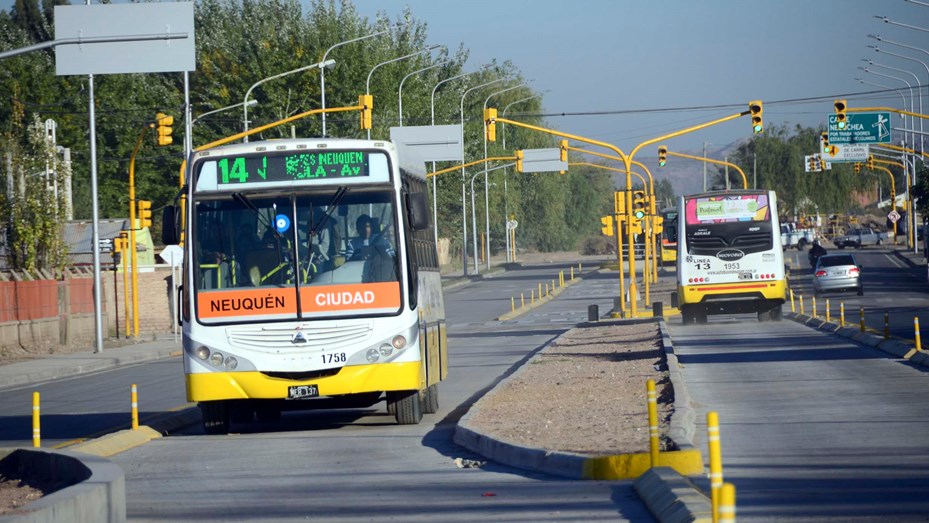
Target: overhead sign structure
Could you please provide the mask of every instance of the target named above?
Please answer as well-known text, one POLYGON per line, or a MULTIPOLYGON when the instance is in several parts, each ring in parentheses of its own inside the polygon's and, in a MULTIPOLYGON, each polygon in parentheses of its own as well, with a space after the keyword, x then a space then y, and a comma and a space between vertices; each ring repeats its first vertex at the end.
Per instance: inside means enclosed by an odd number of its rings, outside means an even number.
POLYGON ((846 113, 846 125, 844 129, 839 129, 835 114, 829 114, 828 119, 828 139, 831 144, 854 144, 887 143, 891 142, 890 112, 873 112, 871 113, 846 113))
POLYGON ((58 76, 69 75, 179 72, 196 70, 195 55, 194 2, 175 2, 171 3, 149 3, 74 5, 55 5, 55 40, 99 37, 126 38, 122 41, 61 45, 56 48, 56 72, 58 76), (150 37, 185 32, 188 38, 176 39, 151 39, 132 41, 133 37, 150 37))
POLYGON ((866 161, 869 155, 870 146, 867 144, 831 144, 826 147, 821 147, 820 157, 829 162, 861 162, 866 161))
POLYGON ((415 151, 416 156, 423 161, 435 162, 442 161, 460 161, 463 157, 463 148, 461 138, 461 124, 452 125, 414 126, 390 127, 390 140, 400 148, 404 148, 415 151))
POLYGON ((539 172, 559 172, 568 170, 568 162, 561 160, 561 148, 545 148, 543 149, 523 149, 522 172, 526 173, 539 172))

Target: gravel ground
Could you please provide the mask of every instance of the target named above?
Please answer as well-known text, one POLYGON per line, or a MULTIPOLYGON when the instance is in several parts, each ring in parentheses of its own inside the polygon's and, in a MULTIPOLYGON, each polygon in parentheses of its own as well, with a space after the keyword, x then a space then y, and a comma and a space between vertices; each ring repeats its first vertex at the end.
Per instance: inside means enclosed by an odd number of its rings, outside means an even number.
MULTIPOLYGON (((647 379, 655 380, 658 397, 660 433, 665 435, 673 406, 673 392, 668 376, 657 323, 614 320, 579 325, 556 339, 507 380, 480 399, 472 408, 468 428, 501 440, 528 447, 595 455, 649 452, 646 392, 647 379)), ((668 450, 669 441, 663 438, 661 450, 668 450)))

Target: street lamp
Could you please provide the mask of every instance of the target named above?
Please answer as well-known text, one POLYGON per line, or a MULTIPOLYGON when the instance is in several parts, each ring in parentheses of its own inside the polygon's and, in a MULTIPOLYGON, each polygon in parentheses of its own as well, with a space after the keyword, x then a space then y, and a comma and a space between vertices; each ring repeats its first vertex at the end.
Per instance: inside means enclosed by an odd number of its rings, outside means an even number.
MULTIPOLYGON (((325 60, 318 63, 308 65, 289 71, 268 77, 259 81, 254 84, 247 90, 242 104, 244 112, 243 120, 244 126, 244 131, 248 132, 248 103, 249 97, 253 89, 262 84, 268 81, 286 76, 292 74, 315 68, 319 68, 322 70, 335 64, 335 60, 325 60)), ((243 142, 248 142, 248 136, 244 136, 243 142)))
MULTIPOLYGON (((197 121, 207 116, 227 110, 231 109, 236 108, 244 104, 242 103, 237 103, 228 106, 206 112, 192 119, 191 123, 192 127, 197 121)), ((258 104, 258 99, 251 99, 244 103, 245 107, 252 107, 258 104)))
POLYGON ((398 111, 399 115, 398 120, 400 128, 403 126, 402 94, 403 84, 409 78, 414 75, 446 64, 450 62, 450 60, 446 59, 432 65, 412 72, 406 75, 400 82, 398 90, 398 111))
MULTIPOLYGON (((420 55, 431 51, 442 46, 437 44, 415 52, 376 64, 370 71, 367 77, 365 95, 370 94, 370 80, 375 70, 384 65, 392 63, 420 55)), ((371 135, 371 131, 370 127, 367 131, 367 137, 370 141, 371 135)))
MULTIPOLYGON (((484 64, 479 69, 467 73, 463 73, 437 82, 434 87, 431 94, 431 125, 435 126, 435 95, 438 87, 444 83, 480 72, 490 68, 493 64, 484 64)), ((433 187, 433 210, 434 238, 437 245, 438 243, 438 235, 437 230, 438 226, 437 213, 437 177, 432 177, 433 187)), ((434 160, 432 163, 432 171, 436 171, 434 160)))
MULTIPOLYGON (((505 119, 507 110, 513 105, 537 98, 543 96, 541 95, 548 92, 551 90, 547 90, 542 93, 537 94, 514 101, 505 106, 501 112, 501 116, 505 119)), ((506 137, 505 133, 506 125, 505 123, 502 124, 502 146, 505 151, 506 148, 506 137)))
MULTIPOLYGON (((929 78, 929 65, 922 61, 914 58, 886 51, 881 51, 880 47, 868 45, 868 47, 873 49, 879 53, 883 52, 884 54, 919 63, 926 69, 927 74, 927 78, 929 78)), ((922 98, 923 94, 920 88, 919 98, 920 102, 920 113, 923 114, 922 98)), ((923 129, 923 119, 919 118, 920 128, 921 132, 923 129)), ((920 150, 922 153, 922 139, 920 139, 920 150)))
MULTIPOLYGON (((379 36, 390 32, 388 29, 337 43, 327 49, 322 58, 324 63, 329 53, 336 48, 348 44, 379 36)), ((326 108, 325 91, 325 70, 323 69, 320 73, 320 84, 321 106, 322 110, 326 108)), ((326 113, 322 112, 322 137, 326 137, 326 113)))
MULTIPOLYGON (((489 271, 491 266, 490 257, 489 222, 489 192, 487 183, 488 179, 488 167, 485 161, 484 167, 485 203, 485 240, 487 247, 487 255, 486 266, 489 271)), ((474 229, 472 233, 473 234, 475 250, 474 256, 476 272, 477 272, 477 266, 478 254, 476 246, 476 227, 474 198, 473 185, 472 181, 472 224, 474 229)), ((485 100, 483 105, 482 116, 486 110, 488 102, 493 96, 517 89, 527 87, 525 82, 518 85, 503 89, 490 94, 485 100)), ((487 146, 487 140, 486 133, 482 133, 484 145, 484 157, 488 157, 487 146)))
MULTIPOLYGON (((467 248, 467 227, 466 204, 466 180, 464 167, 462 167, 462 217, 463 235, 462 239, 463 269, 464 275, 467 276, 467 267, 468 263, 467 248)), ((461 136, 462 154, 461 163, 464 164, 464 151, 465 147, 464 132, 464 100, 469 92, 510 79, 505 76, 500 78, 474 86, 468 89, 462 94, 460 102, 460 114, 461 136)))
POLYGON ((929 32, 929 29, 910 25, 901 23, 891 20, 885 16, 875 15, 874 18, 880 19, 885 23, 922 31, 929 32))
MULTIPOLYGON (((921 92, 921 85, 917 76, 917 75, 907 70, 884 65, 874 62, 869 59, 861 59, 869 64, 869 65, 886 69, 899 72, 910 74, 914 79, 917 85, 917 90, 921 92)), ((921 96, 920 95, 919 100, 920 115, 923 113, 922 106, 921 96)), ((912 89, 910 86, 911 100, 911 105, 912 107, 913 93, 912 89)), ((915 112, 915 105, 911 111, 915 112)), ((907 83, 907 84, 909 88, 909 84, 907 83)))

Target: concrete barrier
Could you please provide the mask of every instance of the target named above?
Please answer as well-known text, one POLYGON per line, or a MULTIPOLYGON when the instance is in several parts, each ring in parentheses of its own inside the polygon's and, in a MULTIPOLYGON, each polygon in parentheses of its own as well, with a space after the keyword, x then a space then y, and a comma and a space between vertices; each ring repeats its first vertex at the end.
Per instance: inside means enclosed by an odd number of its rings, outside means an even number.
POLYGON ((124 473, 120 467, 104 458, 65 451, 55 451, 46 449, 0 448, 0 471, 7 478, 28 478, 46 483, 68 485, 0 518, 0 523, 32 523, 97 522, 120 523, 126 521, 126 502, 124 473))

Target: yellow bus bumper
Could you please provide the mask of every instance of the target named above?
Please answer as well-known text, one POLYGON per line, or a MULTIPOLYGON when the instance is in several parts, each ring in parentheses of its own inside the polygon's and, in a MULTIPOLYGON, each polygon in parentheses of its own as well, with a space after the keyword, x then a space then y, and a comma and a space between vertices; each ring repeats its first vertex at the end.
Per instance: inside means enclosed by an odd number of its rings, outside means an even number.
POLYGON ((785 302, 787 285, 786 280, 739 282, 720 284, 688 285, 679 287, 680 304, 695 304, 703 302, 708 297, 736 295, 758 294, 766 300, 785 302))
POLYGON ((343 367, 337 375, 307 380, 292 380, 270 377, 258 372, 226 372, 187 374, 186 379, 188 401, 193 402, 236 399, 287 399, 289 387, 299 385, 317 385, 321 397, 377 391, 420 390, 425 388, 423 381, 420 362, 406 362, 404 363, 388 363, 343 367))

